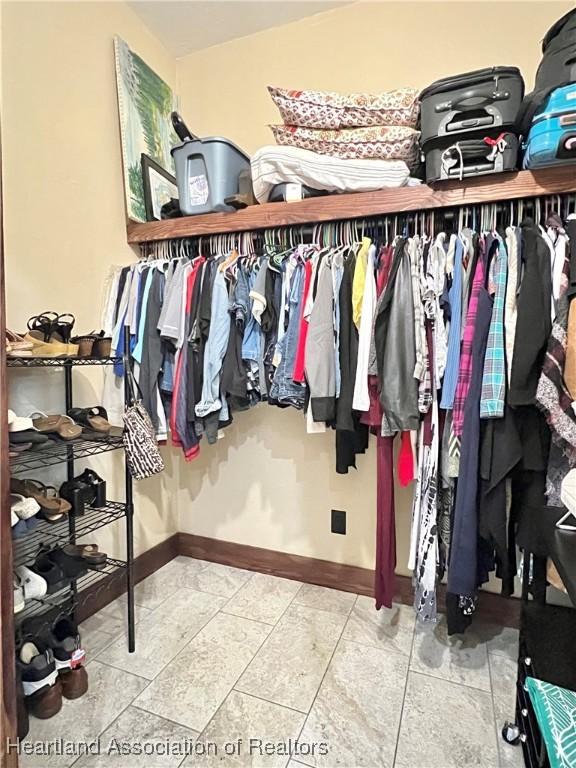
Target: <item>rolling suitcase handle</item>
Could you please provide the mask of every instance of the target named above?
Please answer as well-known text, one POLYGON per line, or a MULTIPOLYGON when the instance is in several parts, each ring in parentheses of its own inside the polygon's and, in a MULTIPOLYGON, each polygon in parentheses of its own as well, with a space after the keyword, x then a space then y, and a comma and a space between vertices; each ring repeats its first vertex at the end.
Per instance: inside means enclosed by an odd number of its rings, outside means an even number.
POLYGON ((437 104, 433 110, 438 113, 460 108, 464 110, 477 108, 498 101, 504 101, 510 99, 510 91, 505 91, 489 90, 483 88, 473 88, 459 95, 455 100, 451 100, 437 104), (470 105, 464 103, 472 99, 481 100, 474 104, 470 105))

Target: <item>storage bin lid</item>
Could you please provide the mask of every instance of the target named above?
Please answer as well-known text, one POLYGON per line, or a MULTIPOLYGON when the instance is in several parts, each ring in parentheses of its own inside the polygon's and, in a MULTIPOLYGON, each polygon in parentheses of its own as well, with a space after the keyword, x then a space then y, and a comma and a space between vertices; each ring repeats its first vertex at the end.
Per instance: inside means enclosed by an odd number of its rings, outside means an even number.
POLYGON ((419 97, 420 101, 432 95, 443 92, 450 91, 492 80, 496 77, 517 77, 523 82, 522 76, 520 71, 517 67, 507 66, 497 66, 499 67, 486 68, 474 71, 451 76, 436 81, 427 87, 421 92, 419 97))
POLYGON ((215 143, 220 144, 225 144, 227 145, 245 158, 248 163, 250 161, 250 157, 233 142, 223 137, 215 136, 198 139, 188 140, 179 145, 175 146, 171 149, 171 154, 174 154, 174 152, 183 148, 194 144, 207 145, 215 143))

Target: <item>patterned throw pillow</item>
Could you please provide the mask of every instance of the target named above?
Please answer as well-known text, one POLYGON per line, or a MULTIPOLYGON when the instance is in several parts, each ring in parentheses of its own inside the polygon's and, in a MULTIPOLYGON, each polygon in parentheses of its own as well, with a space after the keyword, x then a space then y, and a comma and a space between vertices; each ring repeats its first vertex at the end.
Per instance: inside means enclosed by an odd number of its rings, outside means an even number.
POLYGON ((353 127, 366 127, 383 125, 392 126, 404 126, 415 128, 419 112, 418 91, 409 87, 373 95, 361 93, 349 94, 339 94, 334 92, 290 90, 269 86, 269 91, 280 112, 285 125, 325 129, 337 129, 353 127))
POLYGON ((402 160, 410 167, 414 167, 418 161, 418 132, 411 128, 398 126, 383 126, 336 130, 323 130, 281 125, 283 126, 271 126, 277 144, 297 147, 340 158, 398 160, 402 160))

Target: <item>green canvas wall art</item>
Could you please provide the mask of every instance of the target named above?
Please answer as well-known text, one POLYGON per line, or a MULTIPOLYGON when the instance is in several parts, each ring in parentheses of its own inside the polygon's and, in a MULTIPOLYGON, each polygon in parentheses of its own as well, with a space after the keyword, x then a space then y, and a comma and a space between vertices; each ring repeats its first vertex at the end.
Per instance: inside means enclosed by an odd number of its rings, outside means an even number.
POLYGON ((114 41, 125 191, 127 214, 131 220, 146 221, 146 215, 141 165, 141 154, 146 154, 168 172, 174 175, 174 167, 170 149, 180 142, 172 128, 170 115, 177 107, 176 99, 170 87, 118 36, 114 41))

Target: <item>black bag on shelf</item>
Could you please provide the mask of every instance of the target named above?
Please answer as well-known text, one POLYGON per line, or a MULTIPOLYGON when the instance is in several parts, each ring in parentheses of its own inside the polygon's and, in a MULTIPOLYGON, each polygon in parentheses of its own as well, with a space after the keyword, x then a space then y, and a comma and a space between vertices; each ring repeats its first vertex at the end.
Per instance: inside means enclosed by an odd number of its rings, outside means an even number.
POLYGON ((520 111, 519 122, 521 133, 526 136, 531 126, 534 115, 539 108, 555 89, 576 82, 576 8, 565 14, 551 27, 545 36, 542 45, 543 56, 537 71, 533 91, 525 98, 520 111))

